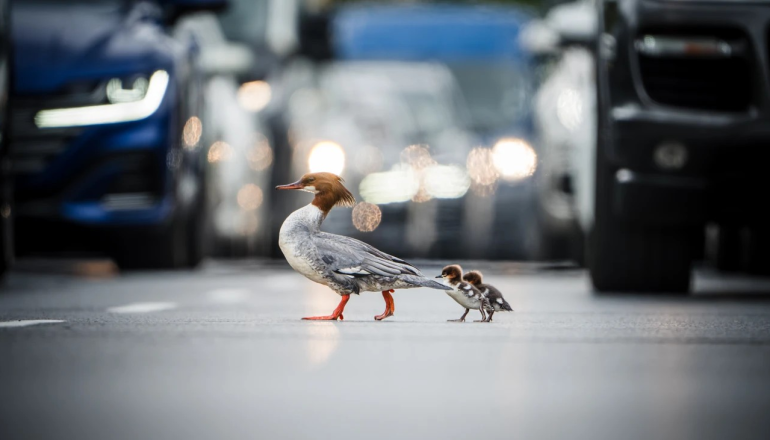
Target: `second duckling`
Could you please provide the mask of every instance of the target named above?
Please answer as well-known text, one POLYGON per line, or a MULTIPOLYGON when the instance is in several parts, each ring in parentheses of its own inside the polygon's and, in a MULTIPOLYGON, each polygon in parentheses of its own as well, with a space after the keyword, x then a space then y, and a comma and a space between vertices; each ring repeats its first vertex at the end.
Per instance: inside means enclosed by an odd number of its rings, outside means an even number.
POLYGON ((487 308, 488 316, 485 320, 491 323, 493 314, 498 311, 514 311, 510 305, 504 298, 501 292, 492 285, 483 283, 483 273, 473 270, 467 273, 463 276, 463 280, 471 284, 479 290, 487 299, 490 307, 487 308))
POLYGON ((493 308, 482 292, 471 284, 463 280, 462 268, 458 265, 450 265, 443 268, 441 275, 435 278, 442 278, 445 284, 453 289, 445 292, 459 304, 465 308, 465 312, 459 319, 447 321, 452 322, 464 322, 467 315, 470 309, 479 310, 483 319, 473 322, 488 322, 486 317, 485 310, 493 310, 493 308))

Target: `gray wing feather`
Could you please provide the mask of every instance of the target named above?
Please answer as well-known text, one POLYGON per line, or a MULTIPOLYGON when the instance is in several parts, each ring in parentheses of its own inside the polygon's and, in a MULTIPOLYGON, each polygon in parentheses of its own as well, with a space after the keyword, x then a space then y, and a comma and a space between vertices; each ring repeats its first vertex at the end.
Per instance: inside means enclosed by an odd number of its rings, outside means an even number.
POLYGON ((361 241, 348 237, 327 233, 320 233, 313 238, 321 256, 333 272, 347 275, 360 276, 367 276, 363 271, 382 276, 390 277, 400 275, 412 275, 423 276, 421 272, 415 267, 403 260, 385 253, 361 241), (358 267, 362 269, 355 274, 345 270, 358 267))

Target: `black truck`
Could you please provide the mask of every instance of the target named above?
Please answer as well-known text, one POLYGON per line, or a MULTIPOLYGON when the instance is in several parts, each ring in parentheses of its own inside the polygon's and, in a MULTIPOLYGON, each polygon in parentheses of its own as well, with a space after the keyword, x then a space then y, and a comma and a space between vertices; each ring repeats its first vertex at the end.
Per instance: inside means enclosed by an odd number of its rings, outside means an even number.
POLYGON ((590 221, 583 225, 587 236, 587 263, 594 286, 599 291, 686 292, 690 290, 692 261, 703 254, 707 226, 713 233, 717 266, 728 269, 742 267, 765 273, 770 266, 770 226, 767 207, 770 163, 770 1, 600 0, 595 2, 598 19, 595 43, 597 91, 597 141, 595 147, 595 169, 577 171, 592 173, 590 221))

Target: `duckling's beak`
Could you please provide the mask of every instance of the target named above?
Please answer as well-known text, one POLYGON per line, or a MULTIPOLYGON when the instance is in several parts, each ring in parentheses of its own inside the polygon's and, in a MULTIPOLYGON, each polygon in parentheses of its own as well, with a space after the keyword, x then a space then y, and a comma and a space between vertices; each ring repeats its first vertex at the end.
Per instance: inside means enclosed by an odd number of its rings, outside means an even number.
POLYGON ((288 190, 303 189, 304 185, 300 182, 302 181, 298 181, 290 184, 280 185, 276 186, 277 191, 278 190, 288 190))
POLYGON ((443 278, 443 275, 439 275, 434 278, 443 278))

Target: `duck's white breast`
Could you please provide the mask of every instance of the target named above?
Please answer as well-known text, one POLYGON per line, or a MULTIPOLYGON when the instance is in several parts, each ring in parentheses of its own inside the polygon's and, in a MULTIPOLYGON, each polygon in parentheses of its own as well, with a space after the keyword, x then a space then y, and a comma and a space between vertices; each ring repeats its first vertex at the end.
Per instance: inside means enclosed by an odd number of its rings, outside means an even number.
POLYGON ((317 270, 311 262, 312 254, 312 243, 310 239, 311 231, 309 227, 316 219, 320 212, 316 207, 310 205, 292 213, 283 223, 279 233, 279 246, 283 253, 287 261, 293 269, 315 282, 326 284, 322 276, 321 272, 317 270))

